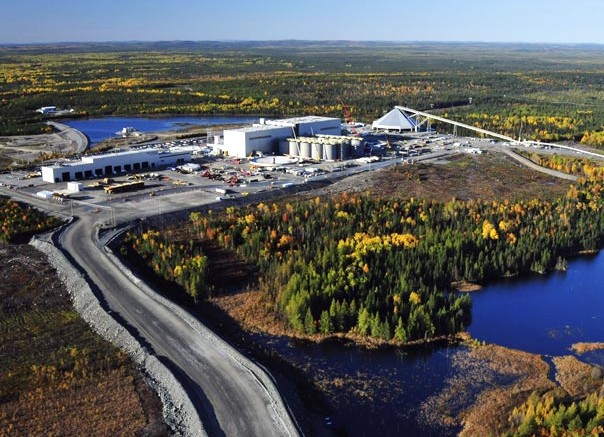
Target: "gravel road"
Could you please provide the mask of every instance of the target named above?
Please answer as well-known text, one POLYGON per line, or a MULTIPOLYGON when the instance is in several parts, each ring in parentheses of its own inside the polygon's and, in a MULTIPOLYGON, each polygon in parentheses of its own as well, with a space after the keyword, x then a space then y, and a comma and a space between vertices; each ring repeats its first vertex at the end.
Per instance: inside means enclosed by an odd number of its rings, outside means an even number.
MULTIPOLYGON (((165 366, 152 377, 162 385, 168 410, 167 418, 175 428, 188 435, 235 436, 276 436, 297 435, 298 431, 274 385, 266 373, 219 338, 190 314, 160 296, 131 274, 113 257, 96 244, 96 230, 93 217, 85 215, 60 234, 57 243, 70 258, 70 262, 79 267, 84 274, 76 277, 72 274, 65 277, 69 289, 79 296, 88 283, 92 284, 99 299, 112 316, 107 317, 99 305, 86 320, 116 319, 127 328, 127 332, 112 323, 107 327, 104 322, 97 322, 97 330, 129 352, 149 372, 146 362, 152 357, 158 358, 153 364, 165 366), (176 379, 165 374, 166 368, 176 379)), ((78 298, 74 297, 74 304, 84 315, 89 311, 91 299, 86 297, 83 304, 77 304, 78 298)))

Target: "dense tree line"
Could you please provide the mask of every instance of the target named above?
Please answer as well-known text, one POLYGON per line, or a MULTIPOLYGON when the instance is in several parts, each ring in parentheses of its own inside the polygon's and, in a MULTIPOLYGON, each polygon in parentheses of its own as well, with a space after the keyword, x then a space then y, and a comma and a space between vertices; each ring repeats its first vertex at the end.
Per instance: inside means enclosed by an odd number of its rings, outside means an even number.
POLYGON ((482 283, 494 278, 532 272, 545 272, 554 267, 559 257, 585 250, 597 250, 602 244, 604 233, 602 181, 586 179, 571 187, 565 197, 552 201, 484 202, 475 200, 442 202, 412 199, 384 199, 345 194, 330 199, 264 204, 241 208, 229 207, 224 215, 192 213, 191 224, 197 238, 210 240, 235 251, 243 258, 258 265, 262 273, 261 288, 274 306, 273 310, 288 321, 293 330, 306 333, 353 332, 362 335, 405 341, 455 333, 465 328, 470 318, 470 297, 453 292, 451 283, 462 280, 482 283))
POLYGON ((591 178, 604 176, 604 167, 589 159, 554 154, 550 155, 542 155, 538 153, 525 151, 520 151, 519 153, 539 165, 548 168, 574 175, 591 178))
POLYGON ((165 279, 181 286, 189 297, 190 296, 197 303, 200 297, 204 297, 207 290, 205 282, 207 259, 198 244, 190 240, 186 242, 173 240, 169 236, 154 230, 148 230, 138 235, 131 233, 127 233, 124 241, 128 248, 133 250, 152 268, 154 273, 165 279))

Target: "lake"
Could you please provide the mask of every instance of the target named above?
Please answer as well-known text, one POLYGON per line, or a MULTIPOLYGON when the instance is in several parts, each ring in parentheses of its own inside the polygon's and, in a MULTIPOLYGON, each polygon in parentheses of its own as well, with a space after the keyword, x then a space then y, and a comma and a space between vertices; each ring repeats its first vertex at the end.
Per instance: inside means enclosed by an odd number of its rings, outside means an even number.
POLYGON ((116 132, 121 131, 125 127, 132 127, 139 131, 144 133, 183 129, 192 125, 201 126, 211 126, 233 124, 243 124, 257 122, 259 118, 248 116, 244 117, 214 116, 206 116, 194 117, 159 117, 155 118, 137 117, 110 117, 70 120, 62 122, 64 124, 79 130, 88 136, 92 145, 106 139, 116 137, 116 132))

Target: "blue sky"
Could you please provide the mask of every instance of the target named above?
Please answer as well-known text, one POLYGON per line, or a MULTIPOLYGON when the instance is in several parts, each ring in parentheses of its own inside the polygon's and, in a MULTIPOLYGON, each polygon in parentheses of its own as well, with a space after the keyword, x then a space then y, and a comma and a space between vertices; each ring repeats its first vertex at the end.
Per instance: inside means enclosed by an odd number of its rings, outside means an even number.
POLYGON ((604 0, 576 0, 571 2, 556 0, 357 0, 340 1, 322 0, 96 0, 0 0, 0 43, 27 43, 69 41, 242 40, 277 40, 281 39, 336 40, 540 42, 561 43, 604 43, 602 23, 604 12, 604 0))

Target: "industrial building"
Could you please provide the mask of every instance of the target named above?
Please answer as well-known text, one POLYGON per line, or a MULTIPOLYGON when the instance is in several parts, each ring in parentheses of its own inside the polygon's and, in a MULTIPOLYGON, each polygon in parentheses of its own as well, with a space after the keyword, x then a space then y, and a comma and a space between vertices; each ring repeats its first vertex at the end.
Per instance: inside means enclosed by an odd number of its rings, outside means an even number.
POLYGON ((226 155, 238 157, 246 157, 256 152, 268 154, 277 152, 280 142, 290 137, 311 136, 319 134, 337 136, 341 135, 341 120, 337 118, 314 116, 301 117, 275 120, 260 119, 260 123, 237 129, 228 129, 224 131, 224 144, 220 146, 226 155))
POLYGON ((417 123, 400 109, 396 107, 379 119, 374 121, 372 124, 372 128, 381 130, 401 132, 404 131, 411 131, 416 130, 417 123))
POLYGON ((42 179, 48 183, 64 182, 95 177, 100 177, 127 172, 158 168, 166 166, 179 165, 191 160, 191 151, 168 151, 153 149, 141 149, 122 152, 111 153, 84 157, 78 162, 68 162, 58 165, 42 167, 42 179))
POLYGON ((46 106, 44 107, 43 107, 36 109, 36 112, 43 114, 48 114, 57 112, 57 107, 55 106, 46 106))

